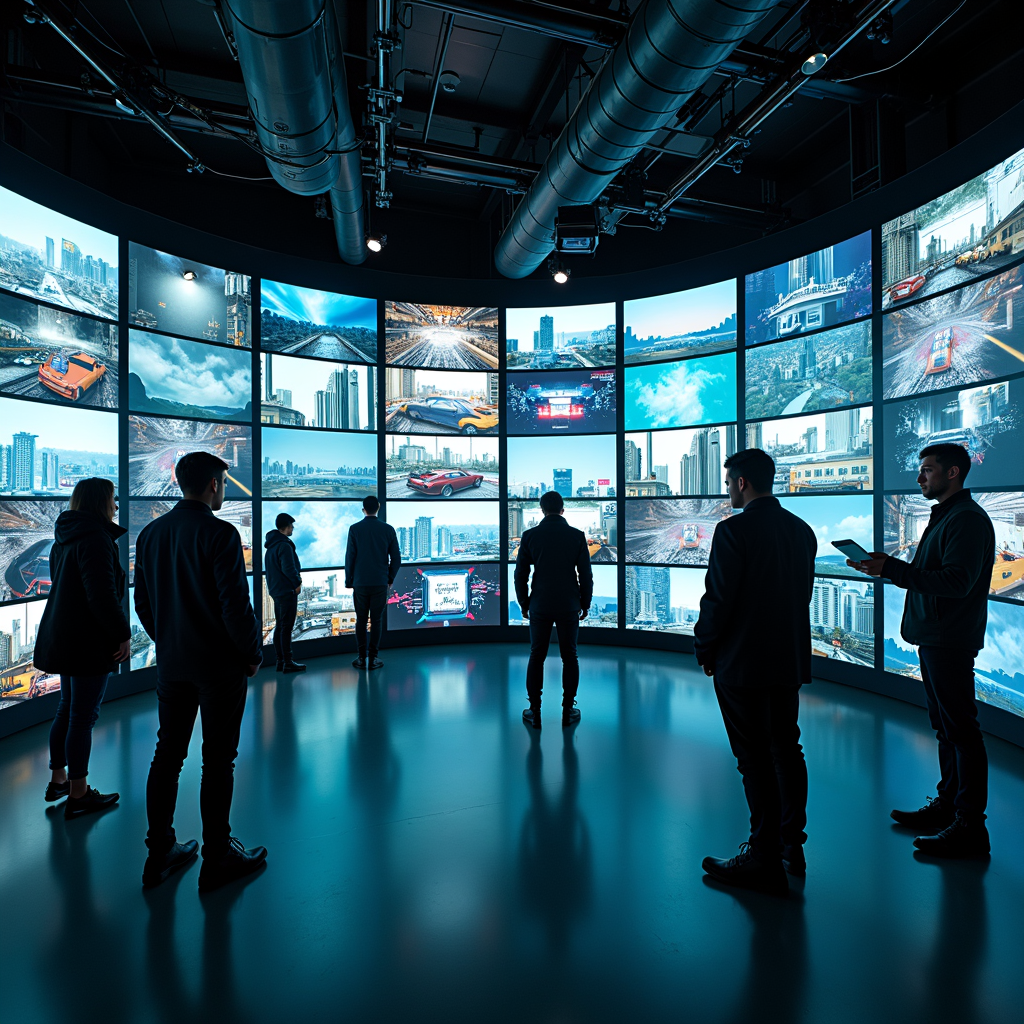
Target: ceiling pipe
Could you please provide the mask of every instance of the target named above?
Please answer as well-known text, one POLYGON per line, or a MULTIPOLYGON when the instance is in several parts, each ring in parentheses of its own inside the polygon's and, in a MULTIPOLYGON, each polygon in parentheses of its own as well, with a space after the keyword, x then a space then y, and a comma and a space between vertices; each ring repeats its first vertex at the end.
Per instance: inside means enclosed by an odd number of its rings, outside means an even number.
POLYGON ((330 191, 336 239, 342 260, 359 265, 366 257, 363 221, 363 192, 359 144, 350 112, 340 39, 334 17, 333 0, 222 0, 226 21, 233 38, 258 137, 272 177, 287 190, 300 195, 318 195, 330 191))
POLYGON ((506 278, 524 278, 537 269, 552 250, 554 227, 558 206, 593 203, 628 162, 663 128, 674 121, 679 109, 779 0, 649 0, 634 17, 626 36, 597 75, 499 239, 495 252, 495 266, 506 278))

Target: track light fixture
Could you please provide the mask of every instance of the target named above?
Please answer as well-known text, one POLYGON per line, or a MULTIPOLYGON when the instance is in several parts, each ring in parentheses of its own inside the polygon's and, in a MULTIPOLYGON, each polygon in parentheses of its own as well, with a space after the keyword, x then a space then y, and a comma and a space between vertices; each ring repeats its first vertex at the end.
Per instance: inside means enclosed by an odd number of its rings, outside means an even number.
POLYGON ((387 234, 378 236, 368 236, 366 239, 366 246, 371 252, 378 253, 384 248, 387 243, 387 234))
POLYGON ((804 61, 801 67, 802 73, 806 76, 811 76, 823 68, 827 62, 829 58, 827 54, 819 51, 807 57, 804 61))
POLYGON ((185 280, 191 282, 197 279, 198 275, 195 271, 190 269, 186 269, 182 275, 185 280))
POLYGON ((547 268, 552 275, 554 281, 559 284, 564 284, 568 282, 570 275, 570 271, 563 261, 556 256, 552 255, 549 259, 547 264, 547 268))

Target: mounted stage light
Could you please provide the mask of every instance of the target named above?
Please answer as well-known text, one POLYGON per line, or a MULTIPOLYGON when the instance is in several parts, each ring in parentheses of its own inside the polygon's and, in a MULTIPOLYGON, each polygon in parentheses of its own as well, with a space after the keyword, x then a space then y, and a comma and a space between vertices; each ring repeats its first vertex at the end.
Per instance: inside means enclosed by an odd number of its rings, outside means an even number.
POLYGON ((369 250, 375 253, 379 253, 387 243, 387 235, 385 234, 378 237, 372 236, 368 236, 366 239, 366 245, 369 250))
POLYGON ((570 271, 558 257, 552 255, 547 262, 547 269, 552 275, 554 281, 559 284, 564 284, 568 282, 570 275, 570 271))
POLYGON ((801 67, 802 73, 806 76, 812 76, 823 68, 827 62, 829 58, 827 54, 823 52, 818 52, 809 56, 803 63, 801 67))
POLYGON ((184 280, 191 282, 197 280, 198 274, 193 270, 187 268, 182 275, 184 280))
POLYGON ((591 204, 584 206, 563 206, 558 208, 555 230, 555 248, 557 252, 576 254, 591 254, 596 251, 600 234, 600 229, 597 208, 591 204))

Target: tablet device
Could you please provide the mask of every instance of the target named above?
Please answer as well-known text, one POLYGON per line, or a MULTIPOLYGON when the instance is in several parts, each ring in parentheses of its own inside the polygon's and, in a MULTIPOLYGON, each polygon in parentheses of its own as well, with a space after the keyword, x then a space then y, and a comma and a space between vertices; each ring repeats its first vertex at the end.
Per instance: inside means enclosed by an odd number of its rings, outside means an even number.
POLYGON ((836 548, 851 561, 860 562, 870 560, 872 556, 860 545, 854 541, 849 539, 833 541, 831 545, 836 548))

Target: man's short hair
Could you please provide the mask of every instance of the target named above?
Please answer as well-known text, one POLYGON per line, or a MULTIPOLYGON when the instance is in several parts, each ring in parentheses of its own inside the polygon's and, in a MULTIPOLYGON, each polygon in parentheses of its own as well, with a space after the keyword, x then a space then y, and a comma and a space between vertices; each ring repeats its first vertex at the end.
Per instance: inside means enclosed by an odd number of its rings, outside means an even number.
POLYGON ((928 446, 919 452, 919 459, 923 459, 928 456, 932 456, 945 472, 954 467, 959 469, 959 478, 962 483, 966 478, 971 468, 972 463, 969 453, 962 445, 953 443, 941 443, 928 446))
POLYGON ((540 499, 540 508, 547 514, 556 514, 561 512, 564 507, 564 503, 562 495, 556 491, 548 491, 543 494, 540 499))
POLYGON ((201 494, 205 492, 210 481, 230 468, 228 463, 213 454, 203 451, 186 453, 175 465, 175 477, 179 486, 184 494, 201 494))
POLYGON ((727 457, 724 464, 726 469, 731 471, 734 479, 742 477, 748 481, 756 492, 767 493, 772 492, 776 469, 775 462, 766 452, 758 448, 749 448, 735 453, 727 457))
POLYGON ((362 506, 365 513, 372 514, 376 514, 380 508, 380 503, 378 498, 372 495, 368 495, 363 499, 362 506))
POLYGON ((275 525, 278 530, 281 530, 285 528, 289 525, 295 522, 295 518, 287 513, 282 512, 278 514, 275 520, 275 525))

